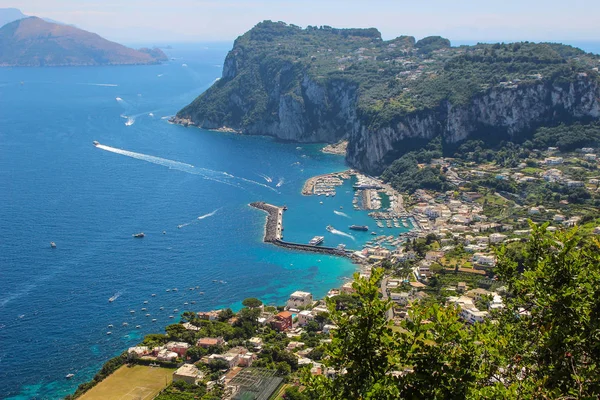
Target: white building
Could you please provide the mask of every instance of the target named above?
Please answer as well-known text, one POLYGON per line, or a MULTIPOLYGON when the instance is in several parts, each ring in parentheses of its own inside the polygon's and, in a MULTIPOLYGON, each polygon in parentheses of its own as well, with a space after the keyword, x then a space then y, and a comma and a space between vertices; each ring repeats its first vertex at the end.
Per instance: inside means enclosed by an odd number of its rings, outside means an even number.
POLYGON ((507 235, 499 233, 492 233, 489 237, 490 243, 494 244, 503 242, 507 237, 507 235))
POLYGON ((298 320, 297 321, 298 325, 303 326, 314 320, 314 316, 311 311, 307 310, 304 310, 299 312, 297 316, 298 320))
POLYGON ((547 165, 558 165, 563 164, 564 160, 562 157, 548 157, 544 159, 544 163, 547 165))
POLYGON ((392 292, 394 293, 390 293, 390 299, 397 304, 403 306, 407 304, 408 304, 409 298, 409 293, 405 292, 398 293, 392 292))
POLYGON ((484 311, 480 311, 476 309, 463 308, 460 313, 460 317, 470 324, 478 323, 479 322, 483 322, 486 317, 488 316, 488 312, 484 311))
POLYGON ((292 308, 305 307, 313 303, 313 298, 311 293, 301 291, 297 291, 292 293, 289 298, 287 302, 287 307, 292 308))

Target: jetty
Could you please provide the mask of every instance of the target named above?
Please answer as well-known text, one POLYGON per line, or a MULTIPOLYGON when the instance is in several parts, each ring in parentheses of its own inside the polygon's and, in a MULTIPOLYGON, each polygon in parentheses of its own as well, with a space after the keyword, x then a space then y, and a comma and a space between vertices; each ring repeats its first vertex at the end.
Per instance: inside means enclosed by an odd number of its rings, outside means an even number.
POLYGON ((335 248, 323 246, 315 246, 307 244, 296 243, 284 241, 282 233, 283 227, 283 207, 280 207, 263 202, 255 202, 248 204, 251 206, 267 213, 267 218, 265 226, 264 242, 273 244, 277 246, 293 250, 304 251, 308 252, 333 255, 349 257, 354 253, 354 250, 335 248))

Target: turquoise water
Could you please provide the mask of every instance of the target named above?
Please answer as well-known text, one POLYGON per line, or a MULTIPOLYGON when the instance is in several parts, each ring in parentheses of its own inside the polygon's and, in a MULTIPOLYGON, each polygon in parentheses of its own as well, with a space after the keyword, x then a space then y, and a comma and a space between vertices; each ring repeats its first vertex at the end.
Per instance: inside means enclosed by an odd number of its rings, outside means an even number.
POLYGON ((349 182, 332 198, 302 197, 299 190, 309 176, 346 169, 342 157, 319 153, 320 146, 282 143, 266 137, 249 137, 211 132, 167 124, 166 119, 208 87, 219 75, 227 48, 186 47, 170 50, 171 62, 156 66, 27 69, 23 68, 0 69, 0 344, 0 398, 57 398, 73 392, 78 384, 91 378, 106 360, 139 341, 146 333, 159 332, 185 309, 196 311, 238 305, 246 297, 259 297, 269 304, 282 304, 293 290, 311 291, 318 299, 356 269, 347 259, 284 250, 261 242, 266 214, 246 204, 261 200, 290 207, 284 216, 285 240, 306 242, 315 235, 325 235, 325 245, 345 244, 356 249, 371 237, 368 233, 352 232, 353 237, 332 234, 324 230, 329 223, 346 234, 351 223, 376 226, 365 213, 352 210, 352 190, 349 182), (137 231, 147 234, 143 239, 131 238, 137 231), (97 148, 91 144, 95 140, 109 147, 97 148), (63 378, 68 373, 76 374, 72 381, 63 378), (348 217, 333 213, 334 209, 345 212, 348 217), (58 248, 50 249, 51 240, 58 248))

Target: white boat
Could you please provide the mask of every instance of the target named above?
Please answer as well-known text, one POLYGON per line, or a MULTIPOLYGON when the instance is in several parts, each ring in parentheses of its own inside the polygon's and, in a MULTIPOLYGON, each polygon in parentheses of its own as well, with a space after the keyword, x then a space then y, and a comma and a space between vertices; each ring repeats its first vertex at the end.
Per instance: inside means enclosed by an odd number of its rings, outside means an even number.
POLYGON ((148 313, 144 316, 149 317, 151 315, 148 313))
POLYGON ((96 146, 98 146, 100 143, 97 141, 93 141, 93 145, 96 146))
POLYGON ((113 333, 109 331, 105 334, 110 335, 113 333))
POLYGON ((72 373, 70 373, 65 376, 66 379, 70 379, 74 377, 75 375, 72 373))
POLYGON ((147 308, 142 308, 141 311, 147 311, 147 308))
POLYGON ((175 317, 172 315, 170 315, 169 318, 172 319, 175 317))
POLYGON ((156 319, 152 319, 152 322, 156 322, 158 320, 156 319))
POLYGON ((141 328, 141 325, 136 325, 137 330, 138 329, 141 328))
POLYGON ((122 326, 123 325, 124 326, 128 326, 128 323, 127 322, 123 322, 122 326))
POLYGON ((148 304, 148 301, 144 301, 143 304, 148 304))
POLYGON ((55 242, 50 242, 51 249, 52 248, 56 248, 56 246, 55 242))
POLYGON ((109 328, 113 328, 113 324, 109 324, 108 327, 109 328))

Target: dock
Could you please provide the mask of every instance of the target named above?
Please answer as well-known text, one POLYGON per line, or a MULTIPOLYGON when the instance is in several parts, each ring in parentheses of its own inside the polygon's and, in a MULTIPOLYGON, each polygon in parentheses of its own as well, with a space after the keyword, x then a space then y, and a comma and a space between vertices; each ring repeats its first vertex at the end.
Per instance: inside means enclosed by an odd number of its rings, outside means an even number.
POLYGON ((265 226, 264 242, 273 244, 277 246, 293 250, 332 255, 350 257, 354 252, 354 250, 341 249, 323 246, 315 246, 307 244, 296 243, 284 241, 282 236, 283 224, 283 208, 263 202, 255 202, 248 204, 252 207, 263 211, 267 213, 267 218, 265 226))

